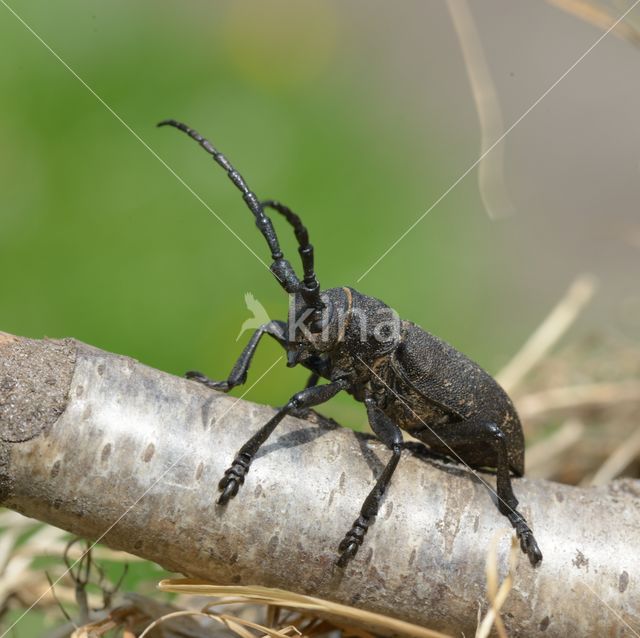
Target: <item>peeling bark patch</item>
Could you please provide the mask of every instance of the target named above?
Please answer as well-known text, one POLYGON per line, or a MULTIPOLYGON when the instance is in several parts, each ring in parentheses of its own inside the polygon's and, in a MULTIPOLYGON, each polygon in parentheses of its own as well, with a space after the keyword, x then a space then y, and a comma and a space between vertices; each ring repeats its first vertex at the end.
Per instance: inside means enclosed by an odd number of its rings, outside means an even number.
POLYGON ((217 396, 215 394, 204 402, 201 408, 201 413, 202 423, 205 430, 210 426, 211 424, 212 428, 216 421, 215 416, 215 410, 212 408, 217 400, 217 396))
POLYGON ((364 560, 365 565, 369 566, 371 564, 373 557, 374 553, 372 548, 368 548, 368 550, 366 556, 364 560))
POLYGON ((326 459, 328 463, 334 463, 338 457, 339 456, 340 448, 337 444, 333 444, 328 450, 327 459, 326 459))
POLYGON ((579 550, 576 550, 576 558, 571 561, 576 568, 580 569, 585 566, 586 571, 589 571, 589 559, 585 557, 583 553, 579 550))
POLYGON ((105 371, 105 364, 99 364, 97 367, 97 372, 99 376, 103 376, 103 375, 105 371))
POLYGON ((149 443, 145 450, 143 454, 142 459, 144 462, 149 462, 152 458, 154 455, 155 451, 155 447, 153 443, 149 443))
POLYGON ((53 465, 50 472, 50 477, 55 479, 58 475, 60 471, 61 465, 61 461, 57 460, 53 465))
POLYGON ((13 390, 16 385, 16 380, 10 377, 6 377, 0 381, 0 390, 8 391, 13 390))
POLYGON ((268 549, 267 551, 268 555, 272 555, 276 550, 279 542, 279 538, 277 535, 273 535, 270 539, 268 543, 268 549))
POLYGON ((549 616, 545 616, 540 623, 539 626, 540 631, 546 631, 550 624, 550 620, 549 616))
POLYGON ((101 461, 102 463, 106 463, 111 453, 112 447, 111 443, 107 443, 102 449, 101 454, 101 461))
POLYGON ((66 408, 76 356, 76 343, 72 340, 45 340, 37 341, 24 338, 13 340, 5 340, 0 345, 0 439, 11 443, 31 440, 51 427, 66 408))
POLYGON ((620 576, 619 579, 618 588, 620 593, 624 593, 626 590, 628 586, 629 580, 629 576, 627 571, 623 571, 620 576))

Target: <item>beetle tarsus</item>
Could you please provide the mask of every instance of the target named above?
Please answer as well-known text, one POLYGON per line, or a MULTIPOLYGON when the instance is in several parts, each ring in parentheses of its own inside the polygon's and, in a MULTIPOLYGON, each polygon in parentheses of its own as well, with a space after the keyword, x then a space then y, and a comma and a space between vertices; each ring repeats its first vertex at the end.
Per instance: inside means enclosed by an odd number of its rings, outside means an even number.
POLYGON ((347 533, 339 545, 338 550, 341 554, 336 564, 343 568, 355 555, 362 544, 370 523, 369 519, 363 516, 359 516, 354 522, 351 528, 347 533))
POLYGON ((249 469, 252 458, 248 455, 244 454, 239 454, 234 460, 232 464, 226 471, 218 486, 222 493, 218 499, 217 504, 223 505, 236 496, 240 487, 244 482, 245 476, 249 469))
POLYGON ((529 558, 530 562, 534 567, 541 562, 543 557, 533 534, 529 527, 523 522, 522 526, 516 527, 516 533, 520 541, 520 545, 523 552, 526 553, 529 558))
POLYGON ((227 381, 216 381, 211 379, 202 373, 198 371, 189 370, 185 374, 185 378, 196 381, 204 385, 209 388, 224 392, 228 392, 231 388, 227 381))

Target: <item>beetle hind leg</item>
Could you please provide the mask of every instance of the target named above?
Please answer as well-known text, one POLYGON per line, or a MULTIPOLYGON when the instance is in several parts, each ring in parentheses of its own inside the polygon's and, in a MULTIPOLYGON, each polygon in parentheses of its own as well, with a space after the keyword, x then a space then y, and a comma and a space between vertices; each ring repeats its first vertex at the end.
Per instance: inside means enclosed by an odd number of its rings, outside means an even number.
POLYGON ((522 550, 528 556, 533 567, 542 561, 542 555, 534 536, 525 519, 517 510, 518 501, 513 491, 510 474, 505 436, 501 429, 493 423, 489 423, 484 426, 490 436, 497 454, 497 463, 496 488, 499 511, 506 516, 515 530, 522 550))
POLYGON ((480 463, 477 457, 471 465, 478 467, 484 465, 496 467, 496 491, 498 510, 510 521, 520 542, 521 549, 528 557, 533 566, 537 565, 542 559, 542 555, 532 531, 528 525, 526 520, 517 509, 518 501, 513 491, 511 480, 506 438, 504 433, 494 422, 477 419, 448 424, 445 432, 441 432, 441 436, 436 436, 431 431, 429 439, 423 434, 420 439, 428 443, 436 443, 440 446, 444 445, 449 448, 450 457, 465 461, 464 448, 472 441, 489 443, 493 451, 492 455, 486 454, 480 463))
POLYGON ((497 494, 499 511, 506 516, 515 530, 522 550, 528 556, 530 561, 533 566, 537 565, 542 559, 542 555, 534 536, 525 519, 517 509, 518 501, 514 494, 511 483, 508 466, 505 460, 502 459, 500 453, 497 474, 497 494))

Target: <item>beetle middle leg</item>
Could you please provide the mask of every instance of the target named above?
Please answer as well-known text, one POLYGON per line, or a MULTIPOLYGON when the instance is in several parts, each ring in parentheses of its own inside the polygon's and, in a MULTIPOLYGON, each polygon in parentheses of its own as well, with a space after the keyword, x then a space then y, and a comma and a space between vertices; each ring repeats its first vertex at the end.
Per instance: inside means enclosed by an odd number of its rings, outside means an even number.
POLYGON ((365 402, 370 426, 379 439, 392 450, 392 455, 375 485, 365 500, 361 508, 360 514, 339 545, 340 556, 337 562, 337 566, 344 567, 357 552, 370 525, 378 512, 383 496, 400 459, 403 442, 403 438, 400 428, 387 417, 377 406, 372 398, 366 398, 365 402))
POLYGON ((190 379, 200 382, 210 388, 224 392, 230 391, 233 387, 244 384, 246 380, 248 370, 257 347, 263 335, 267 334, 273 337, 282 344, 286 346, 286 324, 281 321, 272 321, 259 327, 254 333, 240 355, 227 379, 223 381, 216 381, 211 379, 202 373, 197 371, 188 371, 185 376, 190 379))
POLYGON ((242 446, 236 455, 232 464, 226 471, 219 483, 219 488, 222 493, 218 500, 218 504, 223 505, 236 495, 252 462, 255 455, 285 416, 299 409, 315 406, 325 402, 347 387, 347 382, 343 380, 338 380, 324 385, 308 387, 297 393, 254 435, 242 446))

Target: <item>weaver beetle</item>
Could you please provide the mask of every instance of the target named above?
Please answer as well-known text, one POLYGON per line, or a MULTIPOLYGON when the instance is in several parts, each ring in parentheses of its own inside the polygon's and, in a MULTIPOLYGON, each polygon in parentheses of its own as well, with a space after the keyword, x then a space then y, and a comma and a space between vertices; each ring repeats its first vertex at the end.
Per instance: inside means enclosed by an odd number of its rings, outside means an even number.
POLYGON ((240 191, 271 251, 271 271, 292 300, 288 321, 270 321, 256 330, 225 381, 213 381, 198 371, 187 372, 187 377, 224 393, 245 382, 250 364, 262 335, 270 335, 287 350, 288 366, 302 365, 312 373, 305 388, 293 396, 238 452, 219 483, 220 495, 218 503, 223 505, 236 495, 259 448, 287 414, 323 403, 344 390, 366 406, 369 424, 375 434, 393 453, 361 508, 359 515, 339 545, 338 566, 345 566, 362 544, 368 528, 377 514, 384 493, 401 456, 403 441, 401 429, 428 445, 430 449, 474 468, 496 468, 498 510, 509 519, 532 566, 542 561, 542 554, 524 517, 516 510, 518 503, 512 488, 510 473, 520 477, 524 471, 524 440, 522 427, 511 400, 497 382, 477 364, 445 342, 411 322, 402 320, 383 302, 346 287, 321 290, 314 269, 314 251, 300 217, 278 201, 260 201, 227 159, 196 131, 173 119, 158 124, 173 126, 190 136, 222 167, 240 191), (302 282, 284 257, 270 218, 264 212, 270 208, 284 216, 295 232, 303 269, 302 282), (321 377, 329 383, 317 385, 321 377))

